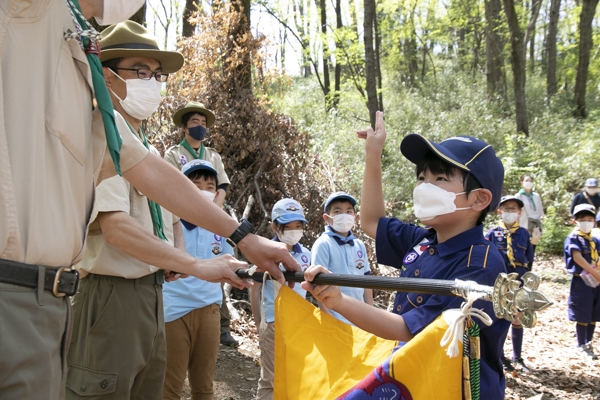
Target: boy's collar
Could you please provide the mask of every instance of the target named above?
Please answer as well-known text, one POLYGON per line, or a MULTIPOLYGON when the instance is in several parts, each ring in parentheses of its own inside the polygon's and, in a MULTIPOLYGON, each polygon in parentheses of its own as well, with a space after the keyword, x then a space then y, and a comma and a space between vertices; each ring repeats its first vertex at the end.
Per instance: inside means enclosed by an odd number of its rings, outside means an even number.
POLYGON ((341 241, 345 243, 350 241, 356 239, 351 229, 348 233, 348 236, 345 236, 341 235, 333 230, 330 225, 326 225, 325 228, 325 232, 323 232, 329 236, 335 237, 341 239, 341 241))
MULTIPOLYGON (((297 253, 302 253, 302 248, 299 242, 292 246, 292 252, 297 253)), ((276 235, 272 238, 272 240, 277 242, 281 242, 276 235)))
POLYGON ((449 239, 442 243, 437 244, 437 235, 434 244, 440 256, 443 257, 468 248, 472 245, 483 241, 483 224, 480 224, 459 234, 449 239))

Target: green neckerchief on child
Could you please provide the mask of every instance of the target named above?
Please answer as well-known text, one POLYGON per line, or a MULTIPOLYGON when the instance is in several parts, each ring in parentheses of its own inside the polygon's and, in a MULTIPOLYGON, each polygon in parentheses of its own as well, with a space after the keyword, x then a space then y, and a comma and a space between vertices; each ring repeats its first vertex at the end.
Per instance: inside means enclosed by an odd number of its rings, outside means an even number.
POLYGON ((100 48, 98 42, 100 35, 89 23, 81 13, 81 9, 77 0, 66 0, 68 6, 77 30, 76 34, 70 31, 66 32, 64 36, 66 40, 72 39, 76 39, 85 53, 90 66, 95 97, 102 116, 108 149, 115 166, 116 171, 119 175, 123 175, 120 168, 120 152, 122 145, 122 139, 116 126, 112 101, 105 83, 101 63, 99 57, 100 48))
POLYGON ((526 192, 524 188, 521 188, 518 193, 519 194, 523 194, 528 197, 534 211, 536 211, 536 205, 533 196, 533 190, 529 193, 526 192))
POLYGON ((194 159, 204 159, 205 148, 202 142, 200 145, 200 150, 199 154, 196 150, 195 151, 186 139, 185 137, 182 142, 180 144, 187 150, 196 158, 194 159))
MULTIPOLYGON (((163 240, 167 240, 164 234, 162 213, 161 208, 158 204, 148 198, 148 202, 151 214, 152 221, 155 235, 159 238, 163 240)), ((140 125, 139 129, 142 140, 145 147, 149 150, 149 145, 146 138, 145 134, 143 130, 140 125)), ((128 126, 135 136, 136 133, 131 125, 127 123, 128 126)))

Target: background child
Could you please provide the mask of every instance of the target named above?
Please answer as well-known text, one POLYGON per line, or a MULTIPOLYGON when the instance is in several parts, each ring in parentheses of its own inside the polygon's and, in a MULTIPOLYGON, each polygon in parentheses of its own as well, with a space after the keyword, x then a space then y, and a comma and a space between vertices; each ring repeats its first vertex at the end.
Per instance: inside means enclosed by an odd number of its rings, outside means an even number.
MULTIPOLYGON (((499 225, 491 229, 486 233, 485 238, 495 244, 498 249, 504 257, 508 273, 517 273, 520 277, 529 270, 529 265, 533 260, 533 250, 528 229, 519 225, 519 220, 524 204, 517 196, 505 196, 501 198, 499 207, 497 212, 501 217, 501 221, 499 225)), ((518 317, 513 320, 511 331, 511 337, 513 349, 513 355, 512 360, 525 372, 529 372, 529 368, 525 364, 521 356, 522 351, 523 333, 523 328, 518 317)), ((507 371, 512 372, 514 368, 509 360, 502 354, 502 363, 507 371)))
MULTIPOLYGON (((259 330, 259 337, 261 369, 257 392, 257 400, 273 400, 274 360, 274 303, 275 297, 273 283, 267 279, 263 287, 262 282, 255 282, 250 289, 250 297, 255 323, 259 330), (263 298, 262 305, 264 311, 264 321, 262 321, 261 306, 261 294, 263 298)), ((272 220, 271 227, 275 234, 273 240, 282 242, 286 244, 291 254, 300 265, 303 271, 308 267, 311 256, 310 252, 298 242, 303 234, 303 230, 307 222, 305 218, 302 206, 296 201, 292 199, 282 199, 275 204, 272 210, 272 220)), ((297 283, 292 289, 305 299, 306 291, 297 283)))
MULTIPOLYGON (((222 299, 221 284, 204 281, 194 277, 189 277, 172 282, 163 285, 163 296, 167 352, 167 363, 163 395, 163 399, 180 399, 186 374, 189 370, 189 382, 193 400, 213 399, 213 381, 219 347, 220 329, 220 307, 222 299)), ((187 252, 197 258, 209 259, 225 254, 233 255, 233 250, 224 238, 196 226, 182 219, 181 221, 187 252)), ((217 196, 217 173, 210 162, 203 160, 192 160, 183 166, 182 171, 204 194, 212 200, 217 196)))
MULTIPOLYGON (((539 241, 543 232, 542 225, 542 218, 545 216, 540 195, 533 189, 534 184, 532 175, 525 174, 521 178, 521 183, 522 187, 516 195, 523 203, 519 224, 523 228, 527 229, 530 235, 534 254, 537 244, 539 241)), ((529 265, 529 269, 532 270, 533 259, 529 265)))
MULTIPOLYGON (((504 176, 503 166, 491 146, 475 138, 464 136, 451 138, 437 144, 415 134, 405 136, 401 145, 401 153, 416 165, 417 184, 413 192, 414 211, 417 217, 432 228, 424 228, 385 217, 381 173, 381 159, 386 135, 382 112, 377 112, 375 132, 372 128, 358 132, 359 138, 365 138, 365 168, 362 191, 361 228, 376 241, 377 262, 398 268, 401 277, 472 280, 485 285, 493 285, 498 274, 507 271, 502 257, 494 245, 484 239, 482 223, 488 211, 495 209, 500 201, 504 176)), ((326 271, 321 265, 307 268, 302 286, 328 307, 342 314, 358 327, 385 339, 409 341, 447 309, 460 308, 463 299, 453 297, 400 292, 396 294, 393 313, 367 305, 341 293, 338 287, 309 284, 317 273, 326 271)), ((484 310, 493 320, 491 327, 479 322, 481 330, 480 361, 481 399, 500 400, 504 398, 505 380, 500 357, 509 322, 495 318, 491 302, 477 301, 473 307, 484 310)))
POLYGON ((595 209, 593 205, 584 203, 574 207, 573 219, 577 226, 575 230, 569 234, 564 243, 564 253, 567 272, 573 275, 571 282, 570 292, 568 302, 568 320, 576 322, 577 350, 582 354, 597 359, 592 346, 592 342, 596 322, 600 320, 600 286, 590 287, 581 276, 586 271, 596 282, 600 284, 600 272, 597 268, 598 262, 598 248, 600 240, 591 236, 591 231, 595 223, 595 209))
MULTIPOLYGON (((322 265, 332 273, 339 274, 370 275, 370 267, 364 243, 355 237, 352 232, 355 222, 355 211, 356 199, 342 191, 331 194, 325 202, 323 218, 326 224, 324 233, 313 243, 311 265, 322 265)), ((373 296, 372 289, 341 287, 342 293, 373 306, 373 296)), ((351 324, 348 320, 338 313, 330 310, 321 302, 319 302, 320 309, 332 315, 341 321, 351 324)))

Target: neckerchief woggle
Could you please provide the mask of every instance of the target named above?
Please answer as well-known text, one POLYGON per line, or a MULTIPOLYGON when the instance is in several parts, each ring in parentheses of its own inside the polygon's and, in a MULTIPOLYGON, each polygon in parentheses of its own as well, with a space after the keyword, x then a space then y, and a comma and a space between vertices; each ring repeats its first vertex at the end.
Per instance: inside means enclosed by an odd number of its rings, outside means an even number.
POLYGON ((100 49, 98 39, 100 35, 89 23, 81 13, 81 9, 77 0, 66 0, 68 6, 78 33, 69 32, 65 33, 65 39, 69 39, 76 38, 79 42, 81 47, 85 53, 90 67, 92 78, 94 91, 96 100, 101 113, 105 131, 105 135, 108 149, 118 174, 122 175, 120 164, 120 152, 122 145, 122 139, 116 126, 112 101, 105 83, 101 63, 99 59, 100 49), (83 29, 84 25, 87 29, 83 29))

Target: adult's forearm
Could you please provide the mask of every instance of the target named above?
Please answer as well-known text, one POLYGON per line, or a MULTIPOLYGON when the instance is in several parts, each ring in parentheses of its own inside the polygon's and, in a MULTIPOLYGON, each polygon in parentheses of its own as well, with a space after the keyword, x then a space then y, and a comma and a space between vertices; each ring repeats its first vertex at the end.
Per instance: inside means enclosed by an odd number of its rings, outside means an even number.
POLYGON ((201 193, 195 185, 173 166, 153 154, 148 154, 141 162, 123 173, 124 177, 149 198, 166 208, 174 214, 207 230, 224 237, 229 237, 238 227, 239 223, 201 193))

